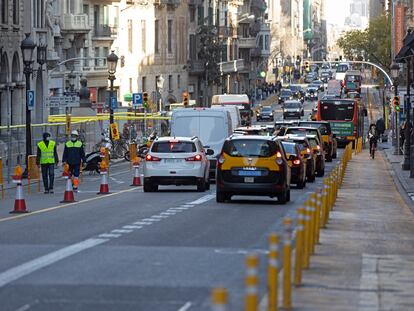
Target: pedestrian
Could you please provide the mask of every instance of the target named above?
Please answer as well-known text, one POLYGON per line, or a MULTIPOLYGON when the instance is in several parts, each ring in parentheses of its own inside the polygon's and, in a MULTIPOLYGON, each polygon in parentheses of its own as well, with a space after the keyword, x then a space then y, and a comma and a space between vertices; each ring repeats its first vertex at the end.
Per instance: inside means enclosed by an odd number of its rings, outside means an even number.
POLYGON ((385 131, 385 123, 383 119, 381 118, 377 120, 376 124, 377 134, 380 139, 381 137, 381 142, 382 140, 382 138, 385 131))
POLYGON ((405 140, 405 133, 406 123, 405 121, 401 123, 400 128, 400 146, 398 147, 403 148, 405 140))
POLYGON ((42 177, 44 186, 44 194, 50 193, 54 193, 53 186, 54 188, 54 167, 58 164, 59 160, 56 148, 56 142, 50 139, 51 135, 46 131, 43 135, 43 140, 37 144, 37 152, 36 163, 41 166, 42 177))
POLYGON ((73 191, 77 191, 79 183, 79 179, 81 163, 86 163, 84 148, 82 142, 78 140, 79 136, 79 132, 75 130, 71 132, 71 139, 66 142, 64 150, 62 162, 69 165, 69 170, 73 179, 73 191))

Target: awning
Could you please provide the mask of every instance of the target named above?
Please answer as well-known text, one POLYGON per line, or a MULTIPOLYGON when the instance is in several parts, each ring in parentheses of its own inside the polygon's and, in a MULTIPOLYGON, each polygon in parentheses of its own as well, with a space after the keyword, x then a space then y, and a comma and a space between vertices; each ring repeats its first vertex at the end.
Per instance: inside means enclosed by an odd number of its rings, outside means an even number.
POLYGON ((404 45, 400 50, 396 56, 395 57, 395 61, 398 63, 404 63, 406 62, 405 58, 406 58, 413 55, 413 51, 410 46, 404 45))

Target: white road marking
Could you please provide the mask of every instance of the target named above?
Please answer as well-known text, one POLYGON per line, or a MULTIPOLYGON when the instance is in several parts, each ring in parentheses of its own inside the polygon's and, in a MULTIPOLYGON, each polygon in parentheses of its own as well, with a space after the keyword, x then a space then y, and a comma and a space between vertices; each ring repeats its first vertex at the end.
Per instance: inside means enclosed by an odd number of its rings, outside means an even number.
POLYGON ((185 207, 190 208, 195 206, 192 204, 183 204, 182 207, 185 207))
POLYGON ((157 220, 150 218, 146 218, 142 220, 145 222, 152 222, 157 220))
POLYGON ((101 234, 97 237, 104 238, 117 238, 121 236, 121 234, 115 234, 107 233, 103 233, 105 234, 101 234))
POLYGON ((0 288, 14 281, 57 262, 71 256, 109 241, 108 239, 103 239, 91 238, 75 244, 66 247, 43 256, 37 258, 15 267, 0 273, 0 288))
POLYGON ((130 233, 134 231, 132 230, 119 229, 115 229, 110 232, 115 233, 122 233, 120 234, 125 233, 130 233))
POLYGON ((196 200, 189 203, 187 204, 191 204, 196 205, 202 204, 214 198, 215 198, 215 194, 209 194, 207 195, 206 195, 196 200))
POLYGON ((162 215, 171 216, 177 214, 174 212, 163 212, 159 214, 162 215))
POLYGON ((26 304, 21 307, 15 310, 16 311, 25 311, 30 309, 32 307, 28 304, 26 304))
POLYGON ((163 219, 168 218, 168 216, 158 215, 154 215, 150 217, 152 218, 159 219, 163 219))
POLYGON ((153 222, 148 222, 139 221, 132 223, 135 225, 151 225, 152 223, 153 222))
POLYGON ((156 222, 158 222, 162 220, 163 219, 155 218, 151 218, 151 221, 156 222))
POLYGON ((187 210, 190 208, 186 207, 177 207, 174 209, 179 210, 187 210))
POLYGON ((121 181, 111 176, 110 175, 110 179, 116 183, 119 184, 123 184, 126 182, 122 181, 121 181))
POLYGON ((189 309, 192 305, 192 303, 191 302, 187 302, 179 309, 177 310, 180 311, 185 311, 189 310, 189 309))
POLYGON ((177 213, 178 212, 182 212, 185 210, 177 209, 172 209, 174 208, 167 210, 167 212, 172 212, 177 213))
POLYGON ((130 225, 126 225, 121 228, 126 229, 140 229, 144 227, 140 226, 130 225))

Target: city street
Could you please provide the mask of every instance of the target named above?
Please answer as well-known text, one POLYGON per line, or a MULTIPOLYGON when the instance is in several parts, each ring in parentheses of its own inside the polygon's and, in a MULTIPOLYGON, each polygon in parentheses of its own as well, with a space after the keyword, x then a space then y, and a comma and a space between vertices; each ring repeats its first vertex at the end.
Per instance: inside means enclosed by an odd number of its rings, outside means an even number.
MULTIPOLYGON (((8 256, 0 256, 0 296, 3 310, 210 310, 210 290, 216 286, 225 286, 229 291, 232 310, 241 309, 243 304, 244 284, 244 258, 247 253, 254 252, 260 254, 260 276, 264 285, 267 238, 270 232, 282 233, 282 219, 287 216, 294 217, 297 208, 301 206, 308 193, 321 186, 322 179, 318 177, 315 183, 308 183, 304 190, 292 189, 291 202, 285 205, 278 205, 275 199, 259 197, 233 197, 231 203, 217 204, 215 200, 215 186, 207 193, 197 193, 193 187, 162 187, 158 193, 142 193, 142 187, 134 188, 129 186, 132 180, 132 173, 125 162, 112 167, 109 183, 111 194, 104 196, 95 195, 99 188, 99 175, 85 176, 76 199, 76 203, 64 204, 58 203, 63 197, 64 183, 60 182, 54 194, 33 193, 26 196, 26 203, 31 213, 20 215, 7 214, 13 207, 13 194, 10 190, 0 212, 0 240, 2 253, 8 256)), ((327 164, 327 174, 335 164, 335 161, 327 164)), ((307 110, 311 109, 313 103, 306 103, 307 110)), ((262 287, 259 292, 264 296, 265 292, 262 287)))

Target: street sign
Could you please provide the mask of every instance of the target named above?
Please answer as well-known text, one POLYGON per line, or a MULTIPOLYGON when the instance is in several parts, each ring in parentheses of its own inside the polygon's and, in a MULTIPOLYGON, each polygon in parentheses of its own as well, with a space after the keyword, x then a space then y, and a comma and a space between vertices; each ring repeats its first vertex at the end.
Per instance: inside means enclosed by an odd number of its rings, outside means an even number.
POLYGON ((119 140, 120 138, 120 136, 117 123, 112 123, 111 125, 110 123, 111 136, 113 140, 119 140))
POLYGON ((35 106, 35 95, 33 90, 28 90, 26 95, 27 97, 27 104, 28 110, 33 110, 35 106))
POLYGON ((137 108, 138 107, 142 107, 143 102, 143 98, 142 93, 133 93, 132 96, 132 106, 137 108))
POLYGON ((111 108, 112 110, 117 109, 118 103, 117 104, 117 99, 116 97, 112 97, 111 100, 111 108))
POLYGON ((52 108, 69 107, 79 107, 80 105, 80 100, 79 96, 51 96, 47 98, 46 99, 46 107, 52 108))

